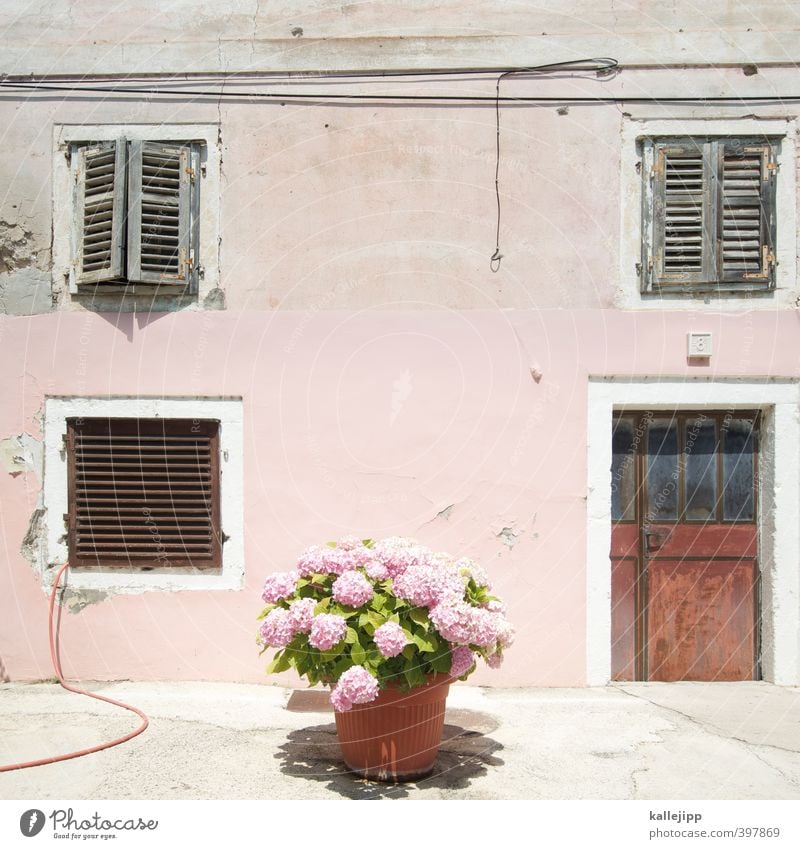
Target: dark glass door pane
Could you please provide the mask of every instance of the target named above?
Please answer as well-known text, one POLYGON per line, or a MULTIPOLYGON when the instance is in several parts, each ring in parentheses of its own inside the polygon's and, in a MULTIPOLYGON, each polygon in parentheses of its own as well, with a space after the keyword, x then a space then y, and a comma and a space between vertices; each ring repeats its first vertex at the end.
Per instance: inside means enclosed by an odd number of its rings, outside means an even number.
POLYGON ((689 521, 713 520, 716 516, 717 488, 717 446, 716 423, 712 420, 697 419, 687 419, 685 426, 685 518, 689 521))
POLYGON ((674 419, 653 418, 648 429, 647 490, 648 501, 647 520, 653 522, 677 519, 678 509, 678 439, 677 424, 674 419))
POLYGON ((615 421, 612 442, 612 521, 635 521, 635 461, 634 428, 633 420, 620 418, 615 421))
POLYGON ((725 432, 723 462, 723 499, 724 509, 723 516, 726 521, 752 521, 754 517, 753 487, 754 483, 753 464, 754 441, 753 436, 753 420, 733 418, 722 428, 725 432))

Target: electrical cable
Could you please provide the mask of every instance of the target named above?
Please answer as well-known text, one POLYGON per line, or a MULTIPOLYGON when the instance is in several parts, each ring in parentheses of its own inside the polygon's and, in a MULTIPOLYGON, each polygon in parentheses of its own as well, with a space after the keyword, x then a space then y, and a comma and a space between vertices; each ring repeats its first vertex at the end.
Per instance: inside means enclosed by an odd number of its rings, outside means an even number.
POLYGON ((61 567, 54 581, 50 598, 48 630, 51 660, 59 682, 64 689, 74 693, 87 696, 125 709, 134 712, 142 718, 143 722, 136 730, 124 736, 103 744, 77 751, 38 760, 7 765, 0 765, 0 772, 4 772, 54 763, 101 751, 128 741, 142 733, 146 730, 149 724, 149 719, 142 710, 120 701, 75 687, 67 683, 64 679, 54 633, 53 620, 55 600, 61 577, 68 567, 68 562, 61 567))
MULTIPOLYGON (((44 91, 58 91, 79 96, 85 93, 161 95, 183 98, 206 97, 243 100, 254 99, 268 99, 282 102, 342 100, 363 101, 424 102, 461 102, 465 103, 496 102, 496 95, 450 95, 305 93, 301 92, 250 92, 246 93, 190 90, 186 91, 175 91, 153 88, 129 88, 86 86, 76 87, 0 82, 0 89, 14 89, 44 91)), ((570 97, 566 96, 502 96, 499 101, 511 103, 568 103, 613 105, 619 103, 648 104, 675 103, 697 104, 730 103, 791 103, 800 102, 800 95, 762 95, 758 96, 672 96, 653 97, 635 96, 570 97)))
POLYGON ((563 103, 586 104, 669 104, 708 105, 724 103, 737 104, 784 104, 800 102, 800 95, 698 96, 625 96, 621 95, 601 96, 532 96, 460 95, 433 94, 429 95, 408 94, 319 93, 297 92, 229 92, 192 90, 178 91, 155 88, 129 88, 113 86, 63 86, 48 84, 0 81, 0 93, 4 90, 25 90, 62 93, 77 96, 90 93, 176 97, 181 99, 206 97, 241 100, 262 99, 277 101, 281 103, 294 102, 357 101, 380 102, 442 102, 469 103, 496 102, 526 104, 563 103))

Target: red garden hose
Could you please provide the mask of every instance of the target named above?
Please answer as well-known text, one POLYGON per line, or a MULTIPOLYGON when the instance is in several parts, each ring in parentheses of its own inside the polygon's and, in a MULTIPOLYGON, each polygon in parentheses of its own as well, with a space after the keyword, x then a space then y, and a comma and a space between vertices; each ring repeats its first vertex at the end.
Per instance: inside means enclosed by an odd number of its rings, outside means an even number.
POLYGON ((61 577, 68 566, 66 562, 57 574, 53 584, 49 607, 49 639, 51 660, 59 682, 62 687, 71 692, 91 697, 134 712, 142 718, 143 722, 136 730, 120 738, 89 748, 56 756, 32 761, 0 766, 0 772, 3 772, 53 763, 78 757, 100 751, 115 746, 132 739, 145 731, 149 724, 149 720, 142 710, 122 702, 69 685, 64 679, 55 641, 53 622, 55 599, 61 577))

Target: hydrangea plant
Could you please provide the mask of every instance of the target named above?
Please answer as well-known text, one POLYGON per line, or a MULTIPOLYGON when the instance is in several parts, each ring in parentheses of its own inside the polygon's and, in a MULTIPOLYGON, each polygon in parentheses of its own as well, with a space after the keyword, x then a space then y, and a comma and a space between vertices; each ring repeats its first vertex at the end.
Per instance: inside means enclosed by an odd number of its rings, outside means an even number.
POLYGON ((423 684, 436 672, 464 680, 474 671, 480 657, 493 669, 501 665, 504 650, 513 643, 514 631, 498 598, 490 594, 490 583, 483 569, 472 560, 434 552, 412 540, 394 537, 377 541, 347 538, 321 546, 312 546, 302 553, 294 571, 270 574, 265 582, 261 599, 267 604, 260 616, 259 642, 263 651, 277 649, 267 671, 274 674, 293 667, 313 685, 321 682, 332 686, 331 701, 338 712, 376 699, 381 688, 393 683, 406 690, 423 684))

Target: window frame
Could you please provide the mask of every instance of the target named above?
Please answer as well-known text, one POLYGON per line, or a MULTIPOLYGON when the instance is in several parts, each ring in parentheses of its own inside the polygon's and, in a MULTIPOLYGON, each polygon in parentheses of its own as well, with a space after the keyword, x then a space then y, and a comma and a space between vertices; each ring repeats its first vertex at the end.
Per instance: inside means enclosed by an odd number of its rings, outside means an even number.
MULTIPOLYGON (((180 303, 185 306, 202 305, 205 298, 220 287, 221 136, 219 124, 115 124, 59 124, 53 126, 53 189, 52 193, 53 225, 52 285, 54 304, 68 308, 87 296, 95 306, 118 304, 124 296, 134 297, 139 293, 148 299, 159 298, 158 302, 147 301, 158 309, 158 304, 180 303), (197 182, 200 189, 193 193, 194 239, 197 273, 193 283, 145 281, 91 283, 78 281, 76 273, 77 257, 77 210, 75 206, 75 169, 71 155, 76 146, 91 142, 99 144, 115 141, 121 137, 132 143, 148 142, 195 146, 197 153, 197 182)), ((215 296, 209 304, 214 309, 219 309, 219 298, 215 296)))
POLYGON ((95 418, 188 419, 219 421, 219 451, 220 523, 223 543, 221 569, 200 569, 175 566, 168 569, 137 570, 124 565, 112 568, 80 568, 72 572, 69 583, 72 588, 118 593, 136 593, 152 590, 166 591, 197 590, 238 590, 244 587, 243 461, 244 443, 242 398, 229 396, 200 398, 47 396, 45 400, 44 417, 44 478, 42 502, 43 514, 43 540, 38 561, 44 589, 48 589, 58 569, 69 558, 68 535, 68 462, 65 440, 68 420, 72 418, 95 418))
POLYGON ((726 312, 770 310, 795 307, 799 294, 797 276, 797 178, 796 170, 797 122, 795 116, 698 118, 694 117, 658 118, 633 115, 622 118, 619 178, 619 226, 616 279, 614 283, 613 306, 624 310, 641 311, 670 309, 678 311, 711 309, 726 312), (772 289, 743 292, 708 291, 642 292, 642 254, 643 236, 642 195, 644 162, 641 140, 648 138, 692 137, 765 137, 781 140, 777 155, 779 175, 776 185, 776 257, 775 284, 772 289))
POLYGON ((748 294, 770 291, 775 288, 776 257, 776 189, 777 161, 780 139, 775 137, 717 136, 660 136, 640 138, 642 185, 642 232, 641 291, 643 295, 709 293, 748 294), (750 148, 762 157, 760 189, 759 193, 761 273, 738 274, 725 268, 722 249, 724 212, 723 178, 724 158, 728 149, 742 148, 750 148), (696 193, 702 196, 702 222, 701 267, 695 270, 669 271, 665 261, 666 219, 666 188, 665 165, 668 158, 679 160, 689 151, 702 161, 701 189, 696 193))

